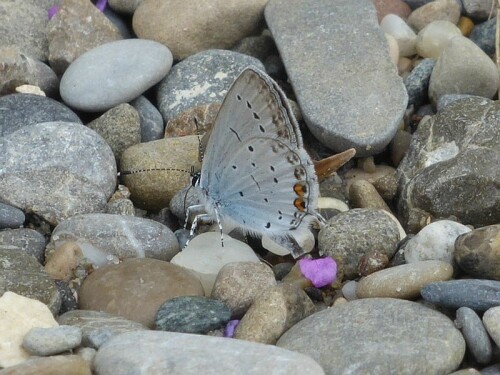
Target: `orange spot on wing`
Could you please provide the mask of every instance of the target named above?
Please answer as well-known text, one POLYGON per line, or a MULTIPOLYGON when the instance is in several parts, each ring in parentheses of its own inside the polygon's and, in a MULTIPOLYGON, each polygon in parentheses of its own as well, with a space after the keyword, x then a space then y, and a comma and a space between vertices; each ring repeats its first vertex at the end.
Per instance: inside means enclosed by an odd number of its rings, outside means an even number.
POLYGON ((304 197, 307 192, 307 188, 305 185, 298 183, 296 184, 295 184, 293 188, 296 194, 301 197, 304 197))
POLYGON ((300 211, 304 212, 306 209, 306 205, 305 201, 301 198, 296 198, 294 201, 294 206, 300 211))

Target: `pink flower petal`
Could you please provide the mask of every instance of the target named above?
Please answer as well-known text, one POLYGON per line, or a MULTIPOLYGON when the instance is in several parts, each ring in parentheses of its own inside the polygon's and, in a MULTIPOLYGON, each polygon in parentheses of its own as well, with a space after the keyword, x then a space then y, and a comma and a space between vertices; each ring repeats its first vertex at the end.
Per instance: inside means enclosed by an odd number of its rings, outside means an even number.
POLYGON ((304 258, 299 260, 299 264, 302 274, 312 282, 315 287, 320 288, 332 284, 336 280, 337 270, 337 265, 334 259, 330 257, 323 258, 315 259, 310 259, 304 258))
POLYGON ((48 16, 49 20, 51 19, 59 12, 60 8, 58 5, 55 5, 48 9, 48 16))
POLYGON ((107 4, 107 0, 98 0, 95 5, 101 12, 104 12, 105 9, 107 4))
POLYGON ((237 327, 240 322, 240 320, 230 320, 227 324, 224 333, 224 337, 228 337, 230 338, 234 337, 235 332, 237 327))

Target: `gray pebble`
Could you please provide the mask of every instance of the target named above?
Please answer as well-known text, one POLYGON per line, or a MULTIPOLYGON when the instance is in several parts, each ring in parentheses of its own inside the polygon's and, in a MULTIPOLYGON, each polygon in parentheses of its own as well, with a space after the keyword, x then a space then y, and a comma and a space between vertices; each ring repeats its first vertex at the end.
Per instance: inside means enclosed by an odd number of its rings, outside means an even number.
POLYGON ((161 114, 155 106, 145 97, 141 95, 130 103, 137 111, 139 115, 140 120, 141 134, 141 142, 147 142, 163 138, 165 128, 163 120, 161 114))
POLYGON ((436 63, 436 60, 428 58, 421 61, 411 72, 409 76, 407 76, 404 82, 409 98, 408 105, 414 105, 415 108, 418 108, 424 104, 428 99, 427 95, 428 91, 429 82, 432 71, 436 63))
POLYGON ((224 327, 231 318, 231 309, 221 301, 200 296, 181 296, 169 300, 162 305, 158 310, 155 321, 156 330, 176 332, 204 334, 210 331, 224 327))
POLYGON ((25 216, 23 211, 17 208, 0 202, 0 229, 6 229, 10 228, 11 229, 18 228, 24 224, 25 220, 25 216))
POLYGON ((481 48, 484 52, 490 56, 493 56, 495 52, 495 44, 496 22, 496 18, 493 18, 485 22, 477 25, 476 25, 469 36, 469 38, 481 48))
POLYGON ((32 229, 24 228, 17 229, 5 230, 0 231, 0 245, 10 245, 21 250, 30 255, 35 257, 40 264, 44 264, 46 240, 42 234, 32 229))
POLYGON ((468 348, 478 363, 483 364, 487 364, 490 362, 492 355, 492 346, 487 332, 481 320, 474 310, 467 307, 462 307, 457 310, 456 315, 455 324, 462 332, 467 344, 468 348))
POLYGON ((31 355, 48 356, 64 352, 75 348, 80 345, 82 338, 82 332, 79 327, 61 325, 56 327, 44 328, 37 327, 33 328, 24 336, 22 345, 31 355))
POLYGON ((2 108, 0 119, 0 136, 4 136, 12 133, 20 129, 25 126, 46 122, 59 121, 77 123, 81 123, 80 119, 73 111, 63 104, 53 99, 42 96, 30 94, 11 94, 0 97, 0 108, 2 108))
POLYGON ((472 279, 463 279, 459 280, 453 280, 441 282, 435 282, 427 285, 422 288, 421 293, 422 297, 427 301, 437 305, 453 309, 457 309, 461 307, 468 307, 477 312, 481 312, 495 306, 500 305, 500 281, 472 279))
POLYGON ((107 110, 121 103, 128 102, 134 99, 161 80, 169 71, 173 60, 171 52, 163 45, 152 40, 128 39, 104 44, 87 52, 74 61, 65 72, 61 80, 60 90, 63 100, 71 106, 84 111, 94 112, 107 110))

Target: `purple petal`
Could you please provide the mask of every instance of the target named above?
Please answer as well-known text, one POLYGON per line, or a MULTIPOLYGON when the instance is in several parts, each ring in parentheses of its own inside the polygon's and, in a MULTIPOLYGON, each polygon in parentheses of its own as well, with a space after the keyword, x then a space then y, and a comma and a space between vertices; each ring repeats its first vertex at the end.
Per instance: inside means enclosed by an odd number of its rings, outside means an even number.
POLYGON ((98 0, 95 5, 101 12, 104 12, 105 9, 107 4, 107 0, 98 0))
POLYGON ((59 12, 60 8, 58 5, 55 5, 48 9, 48 17, 49 21, 51 19, 59 12))
POLYGON ((334 259, 330 257, 324 257, 326 258, 314 259, 310 259, 304 258, 299 261, 299 264, 302 274, 312 282, 315 287, 320 288, 332 284, 336 280, 337 270, 337 265, 334 259))
POLYGON ((234 337, 234 336, 236 329, 240 322, 240 320, 232 320, 227 323, 224 333, 224 337, 228 337, 230 338, 234 337))

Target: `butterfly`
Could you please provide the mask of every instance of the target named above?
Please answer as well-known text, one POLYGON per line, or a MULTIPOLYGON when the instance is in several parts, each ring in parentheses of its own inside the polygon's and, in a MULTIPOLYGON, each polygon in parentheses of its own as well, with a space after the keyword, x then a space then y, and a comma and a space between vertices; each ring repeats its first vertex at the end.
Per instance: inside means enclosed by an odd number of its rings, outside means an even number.
POLYGON ((201 198, 201 202, 208 216, 219 223, 220 228, 226 225, 239 228, 245 233, 261 236, 266 236, 287 249, 296 258, 304 254, 304 250, 298 243, 295 238, 300 232, 307 231, 313 223, 321 223, 325 221, 317 211, 319 192, 318 180, 312 160, 304 148, 301 132, 285 95, 278 85, 265 73, 254 68, 246 68, 236 79, 227 93, 216 118, 204 152, 201 172, 193 181, 193 185, 201 198))

